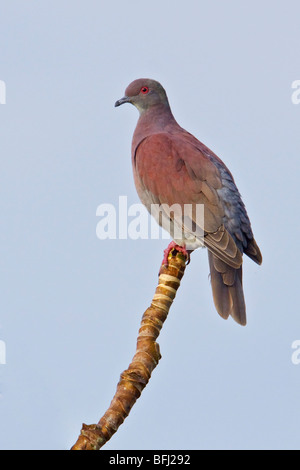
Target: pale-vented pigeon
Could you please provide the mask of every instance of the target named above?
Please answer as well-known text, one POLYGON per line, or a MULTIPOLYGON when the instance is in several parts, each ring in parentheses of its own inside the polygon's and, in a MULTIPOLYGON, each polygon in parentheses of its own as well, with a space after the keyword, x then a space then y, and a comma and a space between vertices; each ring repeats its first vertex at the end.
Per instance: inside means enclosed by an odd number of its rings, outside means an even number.
POLYGON ((150 206, 175 207, 182 207, 182 212, 162 210, 154 213, 159 224, 168 229, 174 240, 169 246, 168 251, 175 246, 187 254, 203 245, 208 249, 209 262, 214 303, 219 314, 226 320, 230 314, 240 325, 246 325, 246 313, 242 282, 242 257, 244 253, 257 263, 261 264, 262 256, 253 236, 250 222, 244 205, 231 173, 222 161, 208 148, 180 126, 173 117, 165 90, 157 81, 149 79, 139 79, 134 81, 127 87, 124 97, 116 102, 115 107, 127 102, 135 105, 140 115, 133 137, 132 146, 132 162, 136 189, 142 202, 152 214, 150 206), (204 218, 196 217, 196 205, 204 205, 204 218), (175 227, 182 227, 182 237, 174 237, 175 227), (183 211, 184 206, 189 208, 188 215, 183 211))

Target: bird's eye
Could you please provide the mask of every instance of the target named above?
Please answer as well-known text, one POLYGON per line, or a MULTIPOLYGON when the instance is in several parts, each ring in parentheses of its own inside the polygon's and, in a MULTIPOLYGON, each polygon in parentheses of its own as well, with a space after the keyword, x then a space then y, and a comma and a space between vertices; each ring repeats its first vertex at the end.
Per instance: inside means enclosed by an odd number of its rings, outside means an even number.
POLYGON ((142 94, 147 94, 149 92, 149 88, 147 86, 143 86, 140 91, 141 91, 142 94))

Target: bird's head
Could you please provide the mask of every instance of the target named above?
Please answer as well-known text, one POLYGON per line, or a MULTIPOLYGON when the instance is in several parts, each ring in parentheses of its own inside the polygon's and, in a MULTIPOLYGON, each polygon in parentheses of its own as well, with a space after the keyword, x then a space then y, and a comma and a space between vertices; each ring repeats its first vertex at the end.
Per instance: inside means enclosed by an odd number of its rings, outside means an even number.
POLYGON ((160 83, 154 80, 145 78, 146 79, 138 79, 129 84, 125 91, 125 96, 116 102, 115 105, 116 107, 121 105, 125 103, 131 103, 139 110, 140 114, 144 113, 145 111, 158 105, 169 107, 168 99, 166 93, 164 89, 160 83))

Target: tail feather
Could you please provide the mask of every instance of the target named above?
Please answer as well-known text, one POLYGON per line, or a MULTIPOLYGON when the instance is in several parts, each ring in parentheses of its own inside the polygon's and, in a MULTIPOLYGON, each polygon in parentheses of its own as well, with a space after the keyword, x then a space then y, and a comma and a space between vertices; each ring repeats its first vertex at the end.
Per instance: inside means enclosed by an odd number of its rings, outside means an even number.
POLYGON ((246 310, 242 282, 242 266, 236 269, 226 264, 209 251, 208 251, 213 297, 215 306, 219 314, 222 318, 227 319, 231 315, 236 322, 242 325, 246 325, 246 310))

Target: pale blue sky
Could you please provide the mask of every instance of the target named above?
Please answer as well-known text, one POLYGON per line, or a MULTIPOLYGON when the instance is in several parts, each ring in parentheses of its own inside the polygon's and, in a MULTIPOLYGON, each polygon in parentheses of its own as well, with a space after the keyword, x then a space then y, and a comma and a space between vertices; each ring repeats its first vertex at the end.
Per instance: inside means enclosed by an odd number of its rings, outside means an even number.
POLYGON ((129 104, 115 110, 114 103, 133 79, 147 76, 158 80, 165 86, 176 120, 218 154, 232 171, 245 203, 265 261, 261 268, 246 258, 244 265, 244 283, 248 321, 246 329, 220 318, 214 309, 208 277, 207 252, 195 252, 159 340, 162 358, 149 383, 129 416, 104 449, 286 449, 299 447, 299 419, 300 365, 292 364, 292 343, 300 339, 298 246, 299 226, 299 195, 300 105, 292 104, 292 82, 299 80, 300 6, 299 1, 161 1, 143 2, 51 0, 35 1, 0 0, 0 79, 6 83, 6 105, 0 105, 1 288, 0 305, 0 340, 6 343, 6 365, 0 365, 0 449, 68 449, 76 440, 82 422, 94 423, 104 414, 112 398, 121 372, 126 369, 133 355, 141 316, 151 301, 166 240, 99 240, 96 236, 96 209, 100 203, 117 204, 120 195, 127 196, 129 205, 138 202, 132 176, 130 156, 131 137, 139 114, 129 104))

